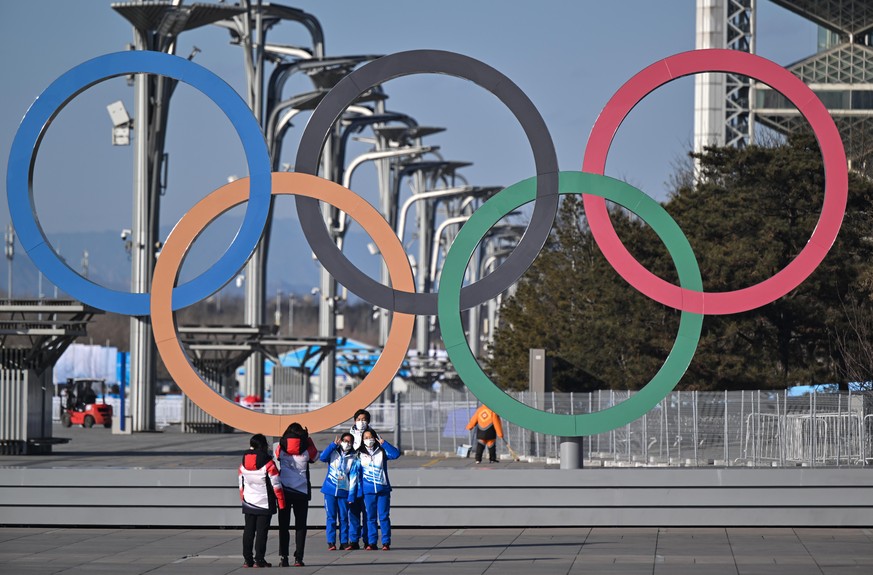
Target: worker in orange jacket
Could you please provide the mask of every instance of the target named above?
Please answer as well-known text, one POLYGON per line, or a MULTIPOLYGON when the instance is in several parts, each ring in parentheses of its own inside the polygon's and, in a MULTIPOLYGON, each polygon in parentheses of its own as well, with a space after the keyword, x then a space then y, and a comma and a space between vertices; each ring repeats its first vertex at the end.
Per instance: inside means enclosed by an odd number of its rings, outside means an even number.
POLYGON ((477 429, 477 442, 475 459, 477 464, 481 463, 485 447, 487 446, 489 451, 489 461, 494 464, 498 461, 496 455, 496 438, 503 438, 503 431, 500 417, 489 408, 483 404, 477 410, 468 423, 467 429, 472 430, 475 426, 477 429))

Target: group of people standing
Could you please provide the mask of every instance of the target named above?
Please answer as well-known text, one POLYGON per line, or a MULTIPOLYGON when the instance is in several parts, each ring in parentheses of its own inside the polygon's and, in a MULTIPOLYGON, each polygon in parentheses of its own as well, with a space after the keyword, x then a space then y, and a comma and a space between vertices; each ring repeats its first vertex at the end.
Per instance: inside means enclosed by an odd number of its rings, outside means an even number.
POLYGON ((271 455, 265 436, 255 434, 239 468, 239 487, 245 521, 243 547, 244 567, 271 567, 265 558, 267 538, 271 517, 278 509, 280 566, 290 566, 290 519, 293 510, 295 534, 294 566, 303 566, 311 488, 309 465, 318 459, 329 466, 321 490, 324 496, 328 550, 378 549, 378 534, 381 527, 381 549, 387 551, 391 545, 390 500, 391 485, 388 476, 388 461, 399 457, 399 450, 381 437, 370 426, 370 413, 362 409, 355 412, 353 428, 339 436, 319 454, 306 428, 296 422, 289 425, 271 455))

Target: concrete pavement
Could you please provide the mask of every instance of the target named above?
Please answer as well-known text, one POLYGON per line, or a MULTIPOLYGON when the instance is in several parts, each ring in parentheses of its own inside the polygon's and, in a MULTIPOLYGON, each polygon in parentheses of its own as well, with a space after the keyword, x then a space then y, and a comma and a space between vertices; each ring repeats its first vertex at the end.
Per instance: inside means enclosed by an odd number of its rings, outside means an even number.
MULTIPOLYGON (((392 551, 327 551, 323 530, 309 530, 304 568, 292 568, 294 573, 382 575, 562 574, 657 574, 756 575, 779 574, 802 575, 867 575, 873 571, 873 532, 867 529, 673 529, 639 528, 633 529, 573 528, 551 529, 517 529, 496 527, 492 529, 402 529, 394 531, 392 551)), ((29 575, 94 573, 167 575, 248 573, 242 566, 240 530, 2 528, 0 532, 0 573, 29 575)), ((278 566, 276 528, 270 532, 267 560, 278 566)))
MULTIPOLYGON (((310 529, 304 567, 294 570, 300 573, 378 575, 477 574, 650 574, 765 575, 774 573, 796 575, 873 574, 873 530, 862 528, 591 528, 573 527, 551 528, 429 528, 427 512, 422 512, 419 528, 395 528, 391 551, 327 552, 323 529, 310 529)), ((222 574, 243 572, 241 552, 241 529, 89 528, 24 527, 0 527, 0 574, 25 574, 222 574)), ((56 446, 51 456, 0 456, 0 467, 40 469, 64 468, 191 469, 235 469, 249 434, 238 433, 218 435, 182 434, 172 428, 160 433, 113 435, 106 429, 56 428, 55 436, 70 437, 72 442, 56 446)), ((445 457, 426 454, 400 457, 394 468, 476 468, 472 458, 445 457)), ((541 463, 503 461, 493 467, 522 469, 553 467, 541 463)), ((275 526, 268 543, 268 561, 278 564, 275 526)), ((323 447, 333 436, 321 433, 315 440, 323 447)), ((77 510, 63 507, 57 512, 74 515, 77 510)))

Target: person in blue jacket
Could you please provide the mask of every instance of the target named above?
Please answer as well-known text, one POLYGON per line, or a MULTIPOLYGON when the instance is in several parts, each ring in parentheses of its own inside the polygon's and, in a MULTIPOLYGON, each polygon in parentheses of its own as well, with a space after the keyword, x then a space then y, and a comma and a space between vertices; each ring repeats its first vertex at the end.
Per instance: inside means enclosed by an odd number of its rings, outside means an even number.
MULTIPOLYGON (((359 540, 363 539, 363 545, 366 546, 368 539, 367 515, 362 495, 358 494, 349 497, 349 536, 348 545, 343 548, 347 550, 360 550, 359 540)), ((353 437, 353 449, 356 453, 361 446, 364 431, 370 427, 371 415, 366 409, 359 409, 354 413, 353 424, 349 431, 353 437)))
POLYGON ((390 513, 390 499, 391 487, 388 475, 388 461, 400 457, 399 450, 383 439, 373 430, 369 428, 363 432, 362 444, 357 453, 358 464, 350 489, 363 495, 367 515, 368 529, 366 550, 376 550, 379 525, 382 531, 382 551, 390 550, 391 538, 390 513))
POLYGON ((341 549, 346 549, 350 540, 349 535, 349 495, 350 477, 353 465, 356 461, 356 457, 353 447, 354 438, 351 433, 347 432, 339 436, 320 454, 319 459, 329 465, 321 490, 324 496, 324 500, 326 516, 326 536, 329 551, 335 551, 337 547, 336 530, 335 525, 339 522, 339 545, 341 549))

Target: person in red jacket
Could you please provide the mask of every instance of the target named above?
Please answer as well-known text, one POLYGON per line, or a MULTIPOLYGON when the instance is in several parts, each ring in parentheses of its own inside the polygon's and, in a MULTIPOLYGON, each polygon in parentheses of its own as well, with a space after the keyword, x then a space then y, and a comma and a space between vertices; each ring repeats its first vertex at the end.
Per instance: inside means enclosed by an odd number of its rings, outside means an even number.
POLYGON ((477 428, 477 442, 475 458, 477 464, 481 463, 485 447, 487 446, 489 451, 489 461, 495 464, 498 460, 496 456, 496 438, 503 438, 503 432, 500 417, 489 408, 483 404, 478 409, 474 414, 467 426, 468 431, 477 428))
POLYGON ((275 449, 280 468, 279 475, 287 504, 285 509, 279 512, 279 544, 280 566, 289 567, 290 521, 292 508, 295 520, 295 538, 296 548, 294 554, 294 566, 304 566, 303 558, 306 540, 309 503, 311 498, 310 463, 316 460, 318 452, 306 429, 300 423, 294 422, 289 425, 275 449))
POLYGON ((245 517, 245 526, 243 536, 244 567, 272 567, 265 559, 267 536, 272 515, 276 512, 277 503, 280 510, 285 509, 285 499, 279 476, 279 472, 270 455, 267 440, 263 434, 255 434, 250 440, 250 449, 244 453, 242 462, 238 469, 238 482, 243 513, 245 517))

